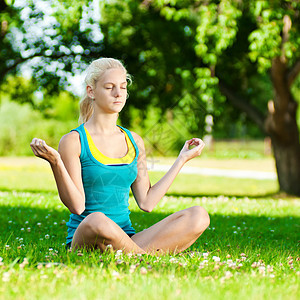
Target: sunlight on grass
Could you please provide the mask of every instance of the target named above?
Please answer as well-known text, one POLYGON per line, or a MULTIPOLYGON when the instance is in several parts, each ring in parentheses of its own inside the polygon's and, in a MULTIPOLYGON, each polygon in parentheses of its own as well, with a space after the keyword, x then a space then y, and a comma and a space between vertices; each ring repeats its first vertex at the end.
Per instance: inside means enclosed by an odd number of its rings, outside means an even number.
MULTIPOLYGON (((245 195, 254 196, 263 196, 267 194, 275 194, 278 190, 278 184, 276 180, 263 180, 236 178, 228 178, 213 176, 205 176, 179 173, 167 193, 170 195, 184 195, 188 196, 207 195, 219 195, 219 194, 235 196, 241 196, 245 195)), ((43 191, 56 192, 56 186, 50 166, 46 162, 24 158, 19 160, 19 164, 17 157, 8 161, 12 165, 0 163, 0 189, 5 190, 28 191, 43 191)), ((149 171, 150 180, 153 185, 166 174, 163 172, 157 172, 149 171)))
POLYGON ((0 286, 0 292, 7 299, 22 295, 22 299, 38 299, 42 293, 44 299, 62 298, 70 299, 76 297, 80 299, 97 298, 101 289, 101 298, 114 299, 128 295, 132 299, 140 299, 141 295, 149 299, 182 299, 188 297, 198 298, 200 292, 207 299, 224 299, 225 294, 231 299, 242 298, 257 299, 258 292, 263 299, 266 295, 279 300, 283 290, 287 299, 296 299, 299 294, 297 281, 299 277, 299 255, 297 243, 299 239, 299 208, 300 202, 298 198, 280 199, 267 198, 263 199, 219 196, 215 197, 183 197, 165 196, 152 213, 145 213, 139 210, 132 197, 130 201, 131 215, 133 225, 137 231, 141 231, 173 212, 195 205, 201 205, 210 213, 211 225, 189 250, 177 255, 167 255, 159 257, 143 255, 125 255, 121 251, 102 253, 98 251, 90 252, 85 251, 67 252, 64 248, 66 233, 66 222, 70 214, 54 193, 1 192, 0 205, 2 213, 0 217, 0 226, 7 229, 1 232, 0 253, 0 278, 4 284, 0 286), (34 282, 34 289, 29 288, 34 282))
MULTIPOLYGON (((213 177, 179 174, 168 192, 150 214, 140 210, 131 195, 130 206, 132 223, 137 232, 144 230, 172 213, 198 204, 207 210, 211 220, 210 225, 194 245, 184 252, 176 255, 151 256, 145 255, 126 255, 121 251, 94 252, 82 251, 70 252, 65 249, 69 212, 59 200, 50 168, 47 164, 29 165, 26 160, 16 162, 10 165, 0 164, 0 185, 2 189, 0 193, 0 225, 3 229, 0 233, 0 299, 117 299, 127 297, 131 299, 199 299, 225 299, 299 299, 298 283, 300 274, 299 265, 299 249, 300 199, 295 197, 285 197, 276 193, 278 187, 276 181, 213 177)), ((150 172, 152 185, 163 176, 163 172, 150 172)))

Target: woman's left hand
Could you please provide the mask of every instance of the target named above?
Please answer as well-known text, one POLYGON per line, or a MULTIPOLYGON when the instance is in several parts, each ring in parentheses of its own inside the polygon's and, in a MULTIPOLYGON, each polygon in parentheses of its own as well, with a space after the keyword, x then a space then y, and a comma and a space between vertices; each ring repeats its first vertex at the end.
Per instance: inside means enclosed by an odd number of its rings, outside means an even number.
POLYGON ((179 155, 180 156, 184 159, 185 162, 189 161, 191 159, 200 155, 202 151, 205 146, 205 144, 201 139, 197 138, 193 138, 191 139, 186 141, 179 155), (194 145, 196 146, 192 149, 189 149, 190 146, 193 146, 194 145))

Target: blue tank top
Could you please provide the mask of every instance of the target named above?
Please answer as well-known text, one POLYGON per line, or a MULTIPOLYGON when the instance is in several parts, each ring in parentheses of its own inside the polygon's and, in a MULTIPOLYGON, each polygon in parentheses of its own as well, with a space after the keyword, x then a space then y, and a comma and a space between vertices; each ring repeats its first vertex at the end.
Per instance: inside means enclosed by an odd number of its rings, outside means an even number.
POLYGON ((123 165, 107 165, 103 164, 94 158, 90 150, 83 123, 81 125, 71 131, 76 131, 80 134, 81 150, 80 159, 81 165, 83 186, 85 194, 85 210, 81 215, 71 214, 67 224, 68 230, 67 243, 71 242, 75 231, 85 217, 94 212, 102 212, 121 227, 127 234, 134 234, 135 232, 130 220, 130 212, 128 207, 129 193, 131 185, 135 180, 137 176, 137 160, 139 152, 138 148, 129 130, 118 125, 116 125, 126 132, 134 146, 136 155, 134 159, 131 163, 123 165))

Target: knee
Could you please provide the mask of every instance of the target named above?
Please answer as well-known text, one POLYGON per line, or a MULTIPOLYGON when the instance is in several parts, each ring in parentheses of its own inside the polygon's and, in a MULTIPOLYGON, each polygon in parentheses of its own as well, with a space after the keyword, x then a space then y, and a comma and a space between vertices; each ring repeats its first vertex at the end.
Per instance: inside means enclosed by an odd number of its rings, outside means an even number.
POLYGON ((87 217, 86 218, 87 223, 86 225, 88 229, 93 235, 98 236, 107 240, 111 240, 114 236, 114 229, 111 223, 111 221, 106 215, 101 212, 94 212, 96 213, 92 213, 87 217))
POLYGON ((205 230, 210 224, 210 218, 207 212, 203 207, 199 206, 195 206, 190 208, 189 209, 189 217, 191 224, 190 222, 191 227, 190 227, 195 233, 196 234, 200 234, 205 231, 205 230))

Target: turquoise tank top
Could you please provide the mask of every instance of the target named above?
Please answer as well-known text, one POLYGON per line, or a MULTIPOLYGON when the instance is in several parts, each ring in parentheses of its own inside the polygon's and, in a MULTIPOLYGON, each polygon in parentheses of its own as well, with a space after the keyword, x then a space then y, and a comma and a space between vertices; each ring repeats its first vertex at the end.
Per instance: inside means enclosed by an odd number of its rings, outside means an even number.
POLYGON ((134 234, 135 232, 130 220, 130 212, 128 207, 129 193, 131 185, 135 180, 137 176, 137 160, 139 153, 138 148, 129 130, 121 126, 116 125, 126 132, 135 149, 135 158, 131 163, 122 165, 106 165, 95 159, 90 150, 83 123, 82 125, 70 131, 76 131, 80 134, 81 150, 80 159, 81 165, 83 186, 85 194, 85 210, 81 215, 71 214, 68 223, 67 221, 68 233, 66 243, 70 243, 78 226, 86 216, 94 212, 102 212, 121 227, 127 234, 134 234))

